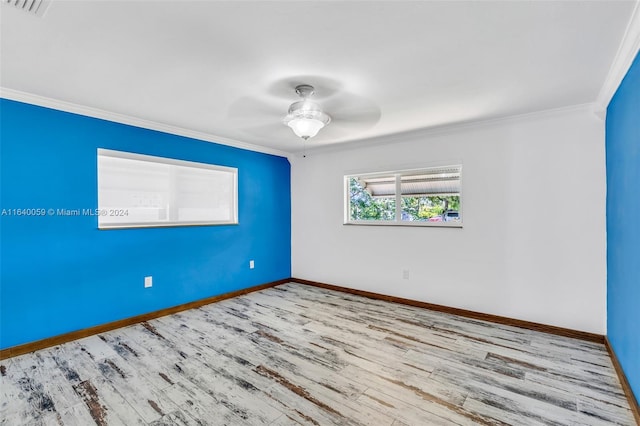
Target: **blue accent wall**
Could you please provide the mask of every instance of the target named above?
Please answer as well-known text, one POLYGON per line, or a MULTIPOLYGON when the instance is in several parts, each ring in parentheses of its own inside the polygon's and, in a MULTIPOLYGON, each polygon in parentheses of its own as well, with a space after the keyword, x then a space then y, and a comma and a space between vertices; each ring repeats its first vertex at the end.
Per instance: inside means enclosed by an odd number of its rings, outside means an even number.
POLYGON ((608 270, 607 303, 607 336, 636 397, 640 399, 640 54, 635 60, 610 103, 607 110, 606 129, 607 208, 607 266, 608 270))
POLYGON ((285 278, 291 277, 291 242, 290 164, 286 158, 220 145, 2 99, 0 103, 0 209, 50 208, 57 209, 95 209, 97 205, 97 147, 220 165, 238 168, 239 202, 239 225, 103 230, 97 230, 97 217, 26 216, 0 215, 0 347, 5 348, 285 278), (153 275, 153 288, 144 289, 144 276, 153 275), (255 259, 255 269, 249 269, 249 259, 255 259))

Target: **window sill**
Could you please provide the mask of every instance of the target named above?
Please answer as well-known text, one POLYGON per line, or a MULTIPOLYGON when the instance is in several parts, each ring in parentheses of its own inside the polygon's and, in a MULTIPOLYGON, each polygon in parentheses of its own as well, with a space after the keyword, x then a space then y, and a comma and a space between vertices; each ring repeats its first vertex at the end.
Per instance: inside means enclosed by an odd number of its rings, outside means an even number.
POLYGON ((103 224, 98 226, 98 230, 130 229, 147 228, 157 228, 180 227, 214 226, 227 225, 238 225, 238 222, 150 222, 148 223, 130 223, 108 224, 110 225, 103 224))
POLYGON ((417 227, 421 227, 448 228, 455 228, 459 229, 463 228, 463 223, 459 222, 421 222, 405 221, 401 222, 389 221, 361 221, 353 222, 344 222, 343 225, 355 226, 384 226, 417 227))

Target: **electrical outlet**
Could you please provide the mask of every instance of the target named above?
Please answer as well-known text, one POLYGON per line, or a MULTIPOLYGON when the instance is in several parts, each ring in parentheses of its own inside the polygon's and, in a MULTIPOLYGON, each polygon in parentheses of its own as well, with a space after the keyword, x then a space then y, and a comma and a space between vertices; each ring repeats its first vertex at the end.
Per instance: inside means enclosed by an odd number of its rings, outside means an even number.
POLYGON ((146 276, 144 279, 144 286, 145 288, 149 288, 152 287, 153 283, 153 279, 152 276, 146 276))
POLYGON ((254 260, 250 260, 249 263, 249 265, 250 269, 254 269, 255 267, 255 265, 254 260))
POLYGON ((409 269, 403 269, 402 272, 402 278, 409 281, 410 273, 409 269))

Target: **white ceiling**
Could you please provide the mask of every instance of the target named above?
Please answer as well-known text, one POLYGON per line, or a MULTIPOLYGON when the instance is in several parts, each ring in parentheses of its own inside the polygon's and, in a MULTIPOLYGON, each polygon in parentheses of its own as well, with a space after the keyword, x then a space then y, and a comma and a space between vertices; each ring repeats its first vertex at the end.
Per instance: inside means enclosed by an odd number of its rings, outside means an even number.
POLYGON ((42 19, 5 4, 1 5, 1 87, 106 111, 287 152, 300 151, 303 142, 280 122, 296 97, 293 88, 297 82, 317 85, 317 99, 335 120, 306 144, 310 147, 351 141, 438 126, 514 115, 595 101, 609 71, 637 1, 334 1, 83 1, 53 0, 42 19))

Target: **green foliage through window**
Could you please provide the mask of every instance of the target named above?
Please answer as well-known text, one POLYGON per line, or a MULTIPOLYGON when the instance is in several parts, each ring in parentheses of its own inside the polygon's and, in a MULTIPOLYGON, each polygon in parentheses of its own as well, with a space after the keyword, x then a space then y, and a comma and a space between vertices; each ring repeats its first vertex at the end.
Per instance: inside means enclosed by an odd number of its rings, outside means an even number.
POLYGON ((362 186, 356 178, 349 178, 350 206, 350 216, 351 220, 395 220, 396 208, 396 204, 395 197, 391 198, 387 197, 372 197, 362 186))
POLYGON ((427 221, 433 218, 441 217, 445 211, 450 210, 459 211, 460 196, 432 196, 430 197, 402 197, 402 220, 417 221, 427 221))

